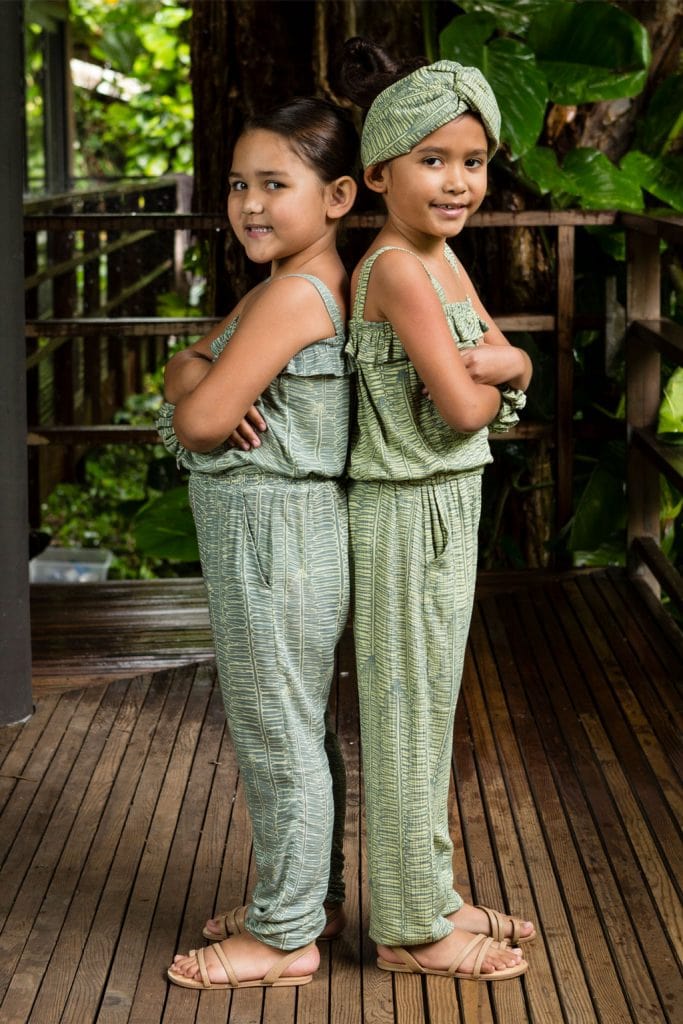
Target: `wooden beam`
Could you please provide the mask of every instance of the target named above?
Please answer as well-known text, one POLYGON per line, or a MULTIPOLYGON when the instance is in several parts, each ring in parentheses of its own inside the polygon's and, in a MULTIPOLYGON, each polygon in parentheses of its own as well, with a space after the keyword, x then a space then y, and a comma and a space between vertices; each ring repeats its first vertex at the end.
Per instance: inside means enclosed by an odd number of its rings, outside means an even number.
POLYGON ((569 224, 558 227, 557 254, 557 343, 556 366, 556 526, 558 533, 565 527, 572 513, 573 455, 572 423, 573 419, 573 356, 574 302, 574 258, 575 228, 569 224))
POLYGON ((23 178, 22 140, 23 74, 23 3, 19 0, 5 0, 0 6, 0 180, 4 183, 0 193, 0 235, 3 247, 3 271, 0 278, 0 431, 2 438, 0 449, 0 704, 0 726, 26 719, 32 713, 28 541, 28 475, 25 443, 26 425, 26 404, 24 328, 22 198, 23 178))
MULTIPOLYGON (((627 485, 628 507, 627 539, 629 555, 629 571, 634 576, 640 576, 655 594, 659 596, 660 588, 657 579, 640 559, 632 543, 636 537, 649 537, 660 544, 660 503, 659 470, 642 449, 631 443, 634 428, 655 429, 661 396, 661 358, 659 352, 641 332, 627 330, 626 347, 626 409, 628 448, 627 453, 627 485)), ((642 233, 639 225, 627 231, 627 323, 637 320, 651 321, 660 318, 660 278, 659 239, 656 234, 642 233)))
POLYGON ((666 593, 679 610, 683 612, 683 580, 681 576, 669 561, 655 541, 649 537, 635 537, 632 543, 634 551, 638 558, 648 566, 666 593))

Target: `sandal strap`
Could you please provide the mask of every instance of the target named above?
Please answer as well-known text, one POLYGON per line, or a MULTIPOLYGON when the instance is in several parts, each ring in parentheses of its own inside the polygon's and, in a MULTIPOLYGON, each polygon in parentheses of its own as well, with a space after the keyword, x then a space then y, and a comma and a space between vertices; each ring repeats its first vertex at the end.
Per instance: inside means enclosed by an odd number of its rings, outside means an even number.
POLYGON ((498 941, 510 943, 515 946, 521 936, 521 930, 515 918, 509 915, 503 914, 491 908, 478 904, 476 908, 482 910, 487 916, 492 937, 498 941), (505 930, 507 925, 511 926, 512 935, 505 937, 505 930))
POLYGON ((391 947, 393 952, 399 957, 400 961, 410 967, 412 972, 417 973, 426 973, 424 968, 406 948, 399 946, 391 947))
POLYGON ((239 981, 231 962, 222 948, 220 943, 216 943, 207 948, 212 949, 216 955, 231 985, 235 987, 239 987, 239 981))
POLYGON ((448 971, 449 974, 455 974, 461 965, 473 951, 478 950, 473 969, 471 975, 473 980, 478 980, 481 975, 481 966, 494 940, 493 938, 478 934, 473 937, 449 966, 448 971))
POLYGON ((228 934, 242 934, 245 930, 245 921, 248 908, 246 905, 228 910, 223 916, 223 922, 225 930, 228 934))
POLYGON ((315 942, 312 942, 303 947, 294 950, 272 967, 263 977, 262 982, 264 986, 270 985, 281 977, 284 970, 310 950, 315 947, 315 942))
POLYGON ((197 960, 203 987, 207 988, 213 987, 209 977, 205 962, 204 953, 204 949, 200 948, 199 950, 190 950, 189 956, 195 955, 197 960))

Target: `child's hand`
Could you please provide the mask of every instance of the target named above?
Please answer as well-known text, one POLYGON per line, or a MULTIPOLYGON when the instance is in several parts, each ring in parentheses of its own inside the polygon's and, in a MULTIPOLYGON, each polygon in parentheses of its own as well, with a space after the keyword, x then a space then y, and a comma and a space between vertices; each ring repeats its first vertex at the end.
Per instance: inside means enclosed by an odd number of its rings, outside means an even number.
POLYGON ((471 378, 476 383, 496 386, 509 382, 519 371, 519 350, 509 345, 497 345, 484 342, 475 347, 461 351, 461 356, 471 378))
POLYGON ((245 451, 260 447, 261 441, 256 431, 264 432, 268 427, 256 406, 252 405, 238 425, 227 440, 229 445, 245 451))

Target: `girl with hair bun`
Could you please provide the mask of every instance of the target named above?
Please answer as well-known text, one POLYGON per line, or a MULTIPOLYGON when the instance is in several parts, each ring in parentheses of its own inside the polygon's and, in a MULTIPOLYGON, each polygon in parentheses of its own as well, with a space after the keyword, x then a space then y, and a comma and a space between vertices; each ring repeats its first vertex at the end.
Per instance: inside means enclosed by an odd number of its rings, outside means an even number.
POLYGON ((157 426, 166 445, 190 472, 190 495, 208 596, 220 686, 251 818, 258 879, 249 906, 234 908, 208 921, 203 933, 214 945, 175 957, 167 975, 174 984, 196 989, 300 985, 310 981, 320 961, 316 937, 333 937, 343 926, 342 854, 344 798, 343 762, 333 733, 325 729, 325 715, 337 644, 347 620, 349 595, 346 496, 340 483, 347 452, 350 384, 344 348, 348 280, 336 248, 337 227, 354 202, 357 137, 348 113, 321 99, 298 99, 248 123, 235 146, 229 178, 228 217, 250 260, 271 266, 270 277, 250 291, 209 335, 172 358, 165 371, 165 397, 157 426))
POLYGON ((474 596, 482 470, 491 459, 487 430, 505 430, 516 422, 532 372, 527 354, 511 346, 489 317, 463 267, 445 241, 459 234, 486 196, 487 163, 498 146, 500 116, 495 98, 481 71, 451 62, 396 64, 375 44, 358 38, 347 42, 341 70, 342 92, 368 110, 360 142, 365 184, 386 202, 387 220, 354 272, 348 350, 356 369, 357 418, 351 441, 349 503, 356 650, 367 817, 371 936, 378 946, 378 966, 385 970, 491 981, 518 976, 528 968, 517 945, 535 937, 533 924, 487 908, 469 906, 454 889, 447 803, 454 717, 474 596))

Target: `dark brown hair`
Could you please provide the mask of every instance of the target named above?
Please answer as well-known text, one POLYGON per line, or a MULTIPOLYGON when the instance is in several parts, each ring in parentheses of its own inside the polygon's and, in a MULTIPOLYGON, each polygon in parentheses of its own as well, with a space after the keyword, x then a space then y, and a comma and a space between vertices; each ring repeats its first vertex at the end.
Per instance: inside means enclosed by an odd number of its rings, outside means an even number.
POLYGON ((416 69, 429 63, 425 58, 420 57, 397 61, 392 58, 377 44, 370 40, 360 37, 353 37, 345 42, 336 73, 335 87, 340 94, 365 109, 369 108, 377 95, 390 85, 404 77, 416 69))
POLYGON ((325 184, 345 175, 353 175, 356 169, 359 143, 357 132, 349 112, 328 101, 312 97, 302 97, 281 104, 264 114, 252 117, 245 123, 243 132, 260 129, 275 133, 286 139, 302 159, 306 161, 318 174, 325 184))

